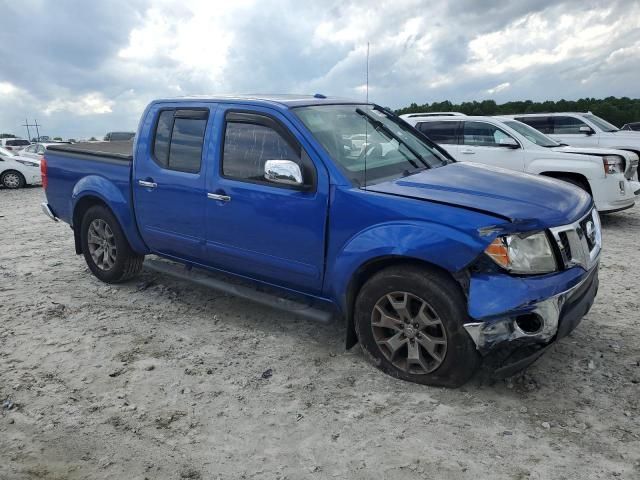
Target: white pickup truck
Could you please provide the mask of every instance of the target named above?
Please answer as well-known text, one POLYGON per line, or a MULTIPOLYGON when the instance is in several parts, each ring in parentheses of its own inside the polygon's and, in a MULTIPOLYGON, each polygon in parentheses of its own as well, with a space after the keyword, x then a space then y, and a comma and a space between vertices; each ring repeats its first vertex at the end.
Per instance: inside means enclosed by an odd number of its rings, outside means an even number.
POLYGON ((603 119, 591 113, 569 112, 565 113, 530 114, 514 115, 508 116, 527 124, 559 142, 576 146, 610 148, 630 151, 640 156, 640 132, 629 130, 622 130, 603 119))
POLYGON ((627 209, 634 205, 636 195, 640 194, 640 183, 634 181, 638 165, 638 155, 629 151, 613 149, 574 147, 559 143, 530 126, 508 117, 461 116, 419 117, 415 116, 403 118, 446 150, 458 161, 471 161, 523 172, 543 175, 569 182, 584 189, 592 195, 598 210, 605 213, 627 209))

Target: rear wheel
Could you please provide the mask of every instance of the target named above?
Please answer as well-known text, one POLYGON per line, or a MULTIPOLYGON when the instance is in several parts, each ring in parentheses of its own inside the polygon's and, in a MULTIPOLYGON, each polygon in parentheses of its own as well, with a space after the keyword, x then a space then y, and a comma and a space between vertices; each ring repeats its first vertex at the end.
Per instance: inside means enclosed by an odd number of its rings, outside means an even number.
POLYGON ((110 210, 103 206, 97 205, 88 209, 83 218, 81 226, 81 241, 83 253, 87 264, 94 275, 102 281, 108 283, 118 283, 133 277, 141 270, 144 257, 133 252, 117 220, 110 210))
POLYGON ((0 178, 0 183, 5 187, 9 189, 18 189, 24 187, 26 183, 24 176, 18 171, 9 170, 9 171, 4 172, 0 178))
POLYGON ((363 286, 356 300, 355 315, 357 333, 364 352, 376 367, 388 374, 401 379, 423 384, 453 387, 460 386, 470 378, 480 365, 480 358, 471 339, 463 327, 467 318, 465 298, 456 282, 443 273, 422 268, 403 266, 388 268, 376 274, 363 286))

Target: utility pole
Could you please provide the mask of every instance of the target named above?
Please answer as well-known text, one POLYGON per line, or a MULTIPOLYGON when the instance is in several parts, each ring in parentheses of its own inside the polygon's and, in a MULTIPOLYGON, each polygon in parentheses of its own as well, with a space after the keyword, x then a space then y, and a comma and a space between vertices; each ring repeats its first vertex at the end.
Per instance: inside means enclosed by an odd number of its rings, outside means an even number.
POLYGON ((28 136, 27 134, 27 138, 30 142, 31 141, 31 137, 29 127, 28 119, 25 119, 25 124, 22 126, 25 126, 27 130, 28 136))
POLYGON ((28 140, 31 141, 31 137, 29 127, 35 127, 37 136, 37 140, 39 140, 40 136, 39 131, 39 127, 43 125, 39 124, 38 123, 35 119, 33 124, 29 124, 28 119, 25 119, 25 124, 22 125, 26 127, 28 135, 28 140))

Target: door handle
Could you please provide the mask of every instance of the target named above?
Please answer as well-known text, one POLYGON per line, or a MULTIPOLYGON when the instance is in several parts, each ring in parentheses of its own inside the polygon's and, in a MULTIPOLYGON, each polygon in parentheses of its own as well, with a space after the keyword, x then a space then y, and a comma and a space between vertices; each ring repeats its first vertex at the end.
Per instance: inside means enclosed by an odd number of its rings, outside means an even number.
POLYGON ((222 194, 208 193, 207 192, 207 197, 210 199, 227 202, 231 201, 231 197, 227 195, 222 194))
POLYGON ((157 183, 150 181, 139 180, 138 183, 140 186, 153 189, 157 187, 157 183))
POLYGON ((459 153, 466 154, 475 154, 475 151, 474 151, 470 149, 464 149, 466 150, 461 150, 461 152, 459 153))

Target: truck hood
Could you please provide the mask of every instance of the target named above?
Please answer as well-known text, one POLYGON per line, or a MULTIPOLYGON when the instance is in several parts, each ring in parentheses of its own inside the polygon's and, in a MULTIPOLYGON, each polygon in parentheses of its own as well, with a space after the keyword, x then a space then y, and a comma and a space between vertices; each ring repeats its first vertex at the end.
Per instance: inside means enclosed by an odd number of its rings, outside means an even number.
MULTIPOLYGON (((590 155, 594 156, 615 155, 621 156, 627 159, 635 159, 636 155, 627 151, 610 148, 590 147, 592 148, 586 147, 562 146, 560 147, 554 147, 550 149, 555 152, 579 154, 590 155)), ((638 139, 640 142, 640 137, 638 139)))
POLYGON ((374 185, 368 186, 366 190, 387 194, 446 204, 483 212, 504 219, 528 229, 542 229, 571 223, 582 217, 592 205, 591 197, 584 191, 567 183, 540 176, 526 174, 489 166, 466 162, 450 164, 444 167, 430 169, 410 176, 374 185))

